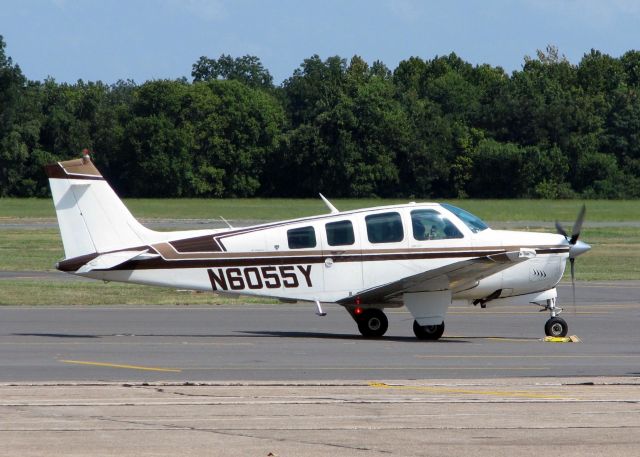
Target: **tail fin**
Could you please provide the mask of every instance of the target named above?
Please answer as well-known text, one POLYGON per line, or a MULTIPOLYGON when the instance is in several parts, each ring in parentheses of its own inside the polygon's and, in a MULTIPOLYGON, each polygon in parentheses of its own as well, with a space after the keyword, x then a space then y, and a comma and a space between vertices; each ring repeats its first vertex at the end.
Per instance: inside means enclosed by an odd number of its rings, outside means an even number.
POLYGON ((87 154, 81 159, 60 162, 45 166, 51 189, 65 252, 66 259, 94 253, 99 253, 147 245, 152 236, 153 232, 137 222, 91 161, 87 154))

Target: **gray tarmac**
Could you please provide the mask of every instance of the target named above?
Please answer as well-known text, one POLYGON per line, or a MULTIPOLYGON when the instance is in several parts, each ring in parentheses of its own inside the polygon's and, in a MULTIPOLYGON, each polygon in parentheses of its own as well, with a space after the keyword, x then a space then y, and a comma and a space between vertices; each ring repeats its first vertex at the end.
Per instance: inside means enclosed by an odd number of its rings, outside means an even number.
MULTIPOLYGON (((467 306, 452 306, 447 317, 445 336, 439 342, 421 342, 413 337, 411 316, 404 308, 388 310, 389 330, 381 340, 362 339, 349 315, 340 306, 326 306, 327 317, 317 317, 313 306, 308 304, 195 306, 35 307, 0 307, 0 382, 87 381, 226 381, 331 380, 456 378, 469 379, 529 376, 640 376, 640 282, 629 281, 608 283, 579 283, 577 287, 577 306, 567 305, 563 316, 569 323, 569 333, 582 339, 581 343, 548 343, 542 341, 544 324, 549 314, 532 305, 481 309, 467 306)), ((562 284, 559 289, 561 302, 570 303, 570 285, 562 284)))
MULTIPOLYGON (((361 456, 365 455, 450 456, 636 456, 640 446, 640 282, 578 283, 578 307, 568 306, 564 316, 581 343, 543 343, 544 314, 532 306, 496 308, 451 307, 444 338, 438 342, 419 342, 412 337, 410 315, 402 309, 389 311, 390 329, 382 340, 362 340, 344 309, 327 306, 327 317, 315 317, 313 307, 304 304, 146 307, 1 307, 0 316, 0 456, 174 456, 361 456)), ((570 303, 570 285, 560 285, 561 299, 570 303)))

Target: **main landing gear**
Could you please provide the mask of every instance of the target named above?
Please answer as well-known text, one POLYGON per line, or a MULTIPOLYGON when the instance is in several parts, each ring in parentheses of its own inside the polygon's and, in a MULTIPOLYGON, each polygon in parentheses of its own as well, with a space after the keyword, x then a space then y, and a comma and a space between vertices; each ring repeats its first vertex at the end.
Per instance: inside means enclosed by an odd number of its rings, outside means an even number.
POLYGON ((562 308, 557 307, 555 297, 546 301, 546 305, 540 305, 544 308, 540 311, 549 311, 551 315, 550 319, 545 323, 545 335, 553 337, 565 337, 568 332, 568 325, 566 321, 558 316, 562 311, 562 308))
POLYGON ((420 340, 428 340, 433 341, 437 340, 442 336, 445 329, 444 321, 438 325, 431 325, 423 326, 419 325, 417 321, 414 320, 413 326, 413 330, 416 337, 420 340))
POLYGON ((388 319, 382 310, 377 308, 371 308, 365 309, 361 308, 357 308, 351 313, 358 326, 360 333, 367 338, 379 338, 384 335, 388 328, 388 319))
MULTIPOLYGON (((388 320, 382 309, 376 308, 362 308, 358 307, 351 310, 350 313, 354 319, 362 336, 366 338, 380 338, 385 334, 388 328, 388 320)), ((428 340, 433 341, 437 340, 442 336, 445 329, 444 322, 438 325, 420 326, 415 320, 413 326, 413 330, 416 337, 420 340, 428 340)))

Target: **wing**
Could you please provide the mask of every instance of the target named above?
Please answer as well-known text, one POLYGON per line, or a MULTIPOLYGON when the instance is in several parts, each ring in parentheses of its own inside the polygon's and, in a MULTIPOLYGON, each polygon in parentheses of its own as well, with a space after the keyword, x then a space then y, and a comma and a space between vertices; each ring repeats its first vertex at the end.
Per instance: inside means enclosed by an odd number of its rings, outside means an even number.
POLYGON ((352 296, 342 299, 337 302, 342 305, 357 304, 368 304, 389 302, 407 292, 425 292, 432 291, 433 279, 442 278, 448 281, 448 290, 463 290, 474 286, 476 282, 535 256, 535 251, 524 249, 520 251, 507 252, 499 254, 474 258, 457 262, 438 268, 426 271, 386 284, 362 291, 352 296))

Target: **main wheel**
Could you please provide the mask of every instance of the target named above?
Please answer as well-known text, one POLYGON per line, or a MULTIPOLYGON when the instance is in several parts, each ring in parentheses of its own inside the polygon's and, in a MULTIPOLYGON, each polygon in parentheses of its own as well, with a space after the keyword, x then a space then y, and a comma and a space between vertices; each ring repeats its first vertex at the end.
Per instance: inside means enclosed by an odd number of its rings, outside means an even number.
POLYGON ((568 332, 568 325, 564 319, 557 317, 552 317, 546 322, 545 327, 545 335, 553 337, 565 337, 568 332))
POLYGON ((365 309, 361 314, 356 317, 356 321, 360 332, 364 337, 375 338, 383 337, 388 328, 388 319, 382 310, 375 308, 371 308, 369 309, 365 309))
POLYGON ((413 329, 415 335, 418 339, 423 340, 430 340, 434 341, 439 339, 443 335, 445 328, 444 320, 440 325, 433 325, 421 326, 418 322, 414 320, 413 329))

